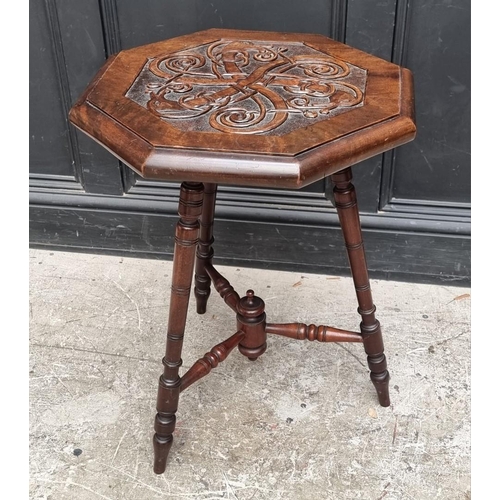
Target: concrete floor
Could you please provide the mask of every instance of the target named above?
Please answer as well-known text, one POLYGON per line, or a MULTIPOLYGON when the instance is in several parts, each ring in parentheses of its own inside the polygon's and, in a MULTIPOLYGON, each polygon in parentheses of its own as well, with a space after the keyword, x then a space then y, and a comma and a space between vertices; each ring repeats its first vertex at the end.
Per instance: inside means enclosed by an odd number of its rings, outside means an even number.
MULTIPOLYGON (((376 281, 371 284, 383 329, 391 376, 392 407, 378 407, 360 344, 323 344, 271 336, 266 353, 253 364, 236 351, 212 373, 181 395, 178 424, 166 474, 153 475, 151 438, 157 386, 164 346, 172 262, 31 250, 30 453, 31 499, 236 499, 241 500, 380 499, 470 499, 470 289, 376 281)), ((269 322, 301 321, 356 330, 359 322, 351 280, 332 276, 255 270, 219 267, 240 294, 251 287, 266 301, 269 322)), ((184 346, 182 372, 218 342, 234 333, 234 315, 221 299, 213 293, 206 316, 198 316, 191 307, 184 346)))

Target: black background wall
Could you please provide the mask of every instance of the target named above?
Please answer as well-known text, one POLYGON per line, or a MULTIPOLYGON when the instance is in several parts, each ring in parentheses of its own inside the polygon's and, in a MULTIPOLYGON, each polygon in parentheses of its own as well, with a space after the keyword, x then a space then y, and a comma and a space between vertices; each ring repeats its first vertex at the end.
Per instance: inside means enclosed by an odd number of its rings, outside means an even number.
MULTIPOLYGON (((372 276, 410 281, 468 284, 470 279, 470 2, 463 0, 272 0, 142 0, 32 0, 30 6, 30 239, 33 246, 68 250, 115 253, 155 258, 171 258, 178 185, 141 180, 112 156, 67 124, 67 111, 109 55, 126 48, 212 27, 320 33, 411 69, 415 77, 418 139, 392 152, 367 160, 353 169, 362 216, 368 263, 372 276)), ((215 236, 217 261, 225 263, 346 275, 347 263, 335 212, 328 198, 330 186, 322 181, 300 191, 285 191, 224 187, 220 189, 215 236)))

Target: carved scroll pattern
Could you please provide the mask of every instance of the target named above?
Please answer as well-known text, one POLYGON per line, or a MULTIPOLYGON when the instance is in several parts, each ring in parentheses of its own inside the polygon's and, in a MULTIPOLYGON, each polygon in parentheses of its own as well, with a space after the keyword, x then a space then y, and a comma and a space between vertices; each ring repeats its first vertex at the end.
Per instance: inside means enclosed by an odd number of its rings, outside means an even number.
POLYGON ((219 41, 151 59, 146 64, 126 95, 158 117, 183 130, 210 131, 245 134, 282 134, 363 105, 367 71, 300 43, 281 43, 219 40, 219 41))

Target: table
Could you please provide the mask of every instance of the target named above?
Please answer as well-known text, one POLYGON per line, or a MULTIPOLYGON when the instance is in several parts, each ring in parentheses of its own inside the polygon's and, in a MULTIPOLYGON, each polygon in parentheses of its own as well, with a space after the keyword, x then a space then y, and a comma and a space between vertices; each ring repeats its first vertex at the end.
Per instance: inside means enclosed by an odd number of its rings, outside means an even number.
POLYGON ((380 325, 375 314, 364 251, 360 222, 350 166, 412 140, 416 133, 412 76, 411 71, 320 35, 212 29, 123 51, 110 57, 70 111, 70 121, 145 179, 180 181, 179 220, 176 227, 172 282, 165 357, 159 382, 154 439, 154 473, 164 473, 172 444, 180 393, 216 368, 236 346, 245 357, 255 362, 266 350, 268 334, 309 341, 362 343, 380 405, 389 406, 389 375, 380 325), (329 326, 294 323, 279 324, 267 322, 265 302, 250 289, 241 297, 213 265, 214 246, 213 227, 218 184, 297 189, 331 175, 335 205, 343 232, 361 317, 360 332, 349 331, 329 326), (205 314, 212 286, 236 315, 236 333, 211 349, 180 378, 181 354, 193 277, 198 314, 205 314))

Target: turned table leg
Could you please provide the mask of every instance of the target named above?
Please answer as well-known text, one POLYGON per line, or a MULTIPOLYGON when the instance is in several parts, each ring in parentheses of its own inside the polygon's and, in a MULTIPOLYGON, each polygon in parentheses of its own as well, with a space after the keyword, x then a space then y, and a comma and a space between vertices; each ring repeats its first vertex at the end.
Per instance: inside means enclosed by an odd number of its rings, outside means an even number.
POLYGON ((389 378, 380 325, 374 314, 376 309, 373 303, 369 280, 355 191, 352 181, 351 169, 348 168, 331 176, 334 184, 334 199, 344 237, 359 306, 358 311, 362 318, 360 327, 369 368, 371 372, 371 379, 376 389, 381 406, 390 406, 388 383, 389 378))
POLYGON ((206 264, 212 262, 213 252, 212 246, 214 241, 213 236, 213 228, 217 186, 216 184, 204 183, 204 193, 202 213, 200 221, 200 233, 198 245, 196 253, 195 280, 195 285, 194 292, 196 299, 198 314, 204 314, 211 289, 210 290, 211 281, 209 276, 206 271, 206 264))
POLYGON ((201 213, 203 197, 203 185, 199 183, 190 183, 184 182, 181 186, 179 205, 179 220, 176 227, 171 294, 167 335, 166 354, 162 361, 164 370, 159 380, 157 404, 157 413, 155 421, 155 433, 153 441, 155 455, 154 466, 154 472, 160 474, 164 472, 169 451, 172 445, 176 419, 175 414, 177 410, 181 381, 179 374, 179 368, 182 364, 181 354, 191 286, 193 276, 195 253, 199 230, 199 217, 201 213))

